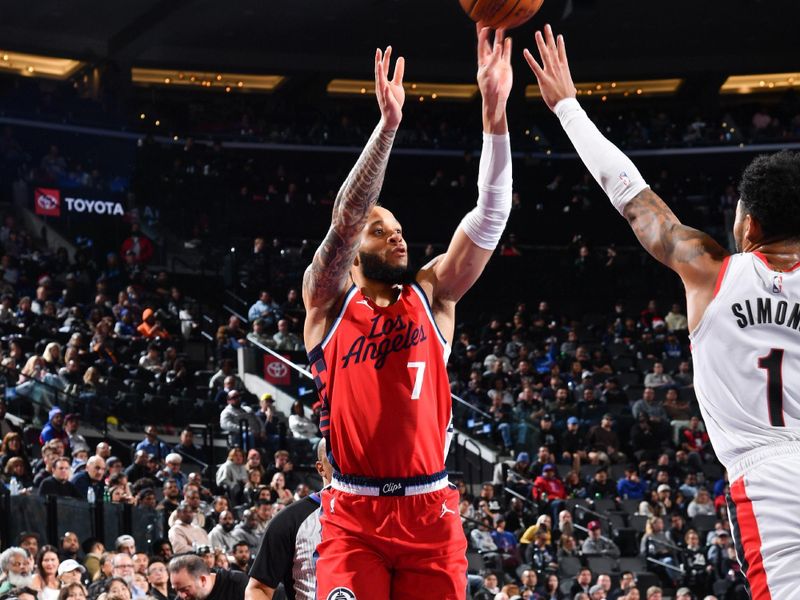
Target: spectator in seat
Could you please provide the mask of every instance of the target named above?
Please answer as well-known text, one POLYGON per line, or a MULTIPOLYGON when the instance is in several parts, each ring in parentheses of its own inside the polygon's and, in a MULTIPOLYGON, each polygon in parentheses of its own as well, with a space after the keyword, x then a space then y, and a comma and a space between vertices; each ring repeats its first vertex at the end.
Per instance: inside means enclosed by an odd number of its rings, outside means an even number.
POLYGON ((179 453, 171 452, 165 456, 165 467, 157 474, 157 478, 161 481, 164 481, 168 479, 173 479, 182 491, 187 481, 186 475, 181 470, 183 458, 179 453))
POLYGON ((96 455, 89 458, 86 464, 86 468, 72 477, 71 481, 75 488, 79 497, 86 498, 89 488, 93 489, 96 502, 103 498, 104 488, 104 480, 106 469, 105 460, 101 457, 96 455))
POLYGON ((26 587, 31 585, 33 577, 28 568, 28 556, 27 551, 19 547, 8 547, 0 556, 0 571, 2 571, 0 587, 0 595, 4 595, 12 589, 22 587, 26 587))
POLYGON ((617 497, 617 487, 615 483, 608 478, 608 470, 604 467, 598 467, 595 472, 592 480, 589 484, 587 488, 588 497, 593 498, 613 499, 617 497))
POLYGON ((147 580, 149 584, 149 594, 156 600, 171 600, 175 597, 174 592, 171 591, 169 585, 169 578, 167 568, 164 562, 160 559, 152 559, 147 568, 147 580))
POLYGON ((74 484, 69 481, 71 472, 70 459, 62 457, 54 460, 52 470, 52 474, 41 482, 38 492, 40 496, 49 496, 49 495, 66 497, 81 498, 80 494, 74 484))
POLYGON ((668 329, 670 332, 683 331, 688 330, 688 319, 681 309, 680 304, 673 304, 670 310, 664 319, 668 329))
POLYGON ((59 439, 63 442, 65 447, 69 447, 69 436, 63 427, 64 423, 64 414, 60 408, 56 406, 51 408, 48 414, 48 421, 42 430, 39 438, 40 444, 44 445, 52 439, 59 439))
POLYGON ((152 308, 145 308, 142 314, 142 323, 137 327, 137 331, 140 336, 149 339, 160 338, 167 339, 170 337, 168 332, 163 327, 161 321, 157 320, 155 313, 152 308))
POLYGON ((193 523, 195 511, 186 501, 181 502, 176 510, 177 518, 175 523, 169 530, 168 535, 173 549, 176 554, 180 554, 192 552, 199 546, 205 546, 209 545, 209 539, 207 534, 204 529, 193 523))
POLYGON ((226 460, 218 469, 216 475, 216 482, 218 486, 223 486, 230 490, 237 485, 244 485, 247 481, 247 471, 244 465, 244 456, 240 447, 233 447, 229 452, 226 460))
POLYGON ((137 444, 136 449, 137 451, 141 450, 154 457, 159 461, 163 460, 170 451, 168 446, 163 442, 158 439, 158 433, 156 427, 153 425, 147 425, 144 430, 145 434, 145 438, 137 444))
POLYGON ((50 545, 46 545, 41 548, 36 558, 36 571, 30 586, 37 591, 39 600, 56 600, 60 586, 57 573, 60 562, 56 548, 50 545))
POLYGON ((586 567, 582 567, 579 571, 573 584, 570 589, 569 596, 570 598, 574 598, 578 594, 582 593, 588 596, 593 576, 591 570, 586 567))
POLYGON ((267 332, 274 329, 281 315, 280 308, 278 304, 273 300, 270 293, 265 290, 260 291, 259 299, 248 309, 248 320, 252 322, 258 319, 261 319, 267 332))
POLYGON ((173 451, 183 456, 185 455, 204 462, 205 456, 202 449, 194 443, 194 433, 189 427, 182 429, 179 438, 179 442, 173 449, 173 451))
POLYGON ((716 510, 714 504, 707 489, 701 486, 698 490, 696 495, 688 505, 687 510, 687 516, 691 519, 698 515, 716 515, 716 510))
POLYGON ((254 510, 248 510, 243 511, 241 522, 236 525, 233 531, 233 535, 237 542, 243 542, 247 544, 251 550, 256 549, 260 542, 260 538, 258 534, 258 518, 254 510))
POLYGON ((232 532, 235 526, 235 519, 233 513, 227 510, 225 510, 220 513, 217 524, 213 527, 209 534, 209 540, 212 547, 217 548, 221 548, 230 554, 237 540, 232 532))
POLYGON ((673 377, 676 383, 677 384, 684 387, 693 387, 693 375, 689 361, 680 361, 678 368, 673 377))
POLYGON ((295 401, 292 407, 292 413, 289 417, 289 428, 295 438, 306 439, 314 446, 319 442, 319 430, 316 424, 305 416, 304 408, 301 402, 295 401))
POLYGON ((647 487, 645 483, 641 481, 638 473, 638 469, 633 465, 629 465, 625 470, 625 476, 618 481, 617 486, 618 496, 623 499, 628 499, 643 500, 647 492, 647 487))
POLYGON ((289 321, 285 319, 280 319, 278 322, 278 331, 273 335, 273 339, 276 349, 282 351, 297 352, 304 351, 304 346, 300 338, 294 333, 289 330, 289 321))
POLYGON ((562 450, 562 460, 566 463, 571 463, 576 470, 580 468, 581 463, 588 460, 588 455, 586 451, 587 443, 584 436, 580 431, 580 420, 574 416, 570 416, 566 421, 566 429, 562 435, 560 441, 560 446, 562 450))
POLYGON ((635 419, 639 419, 640 415, 645 414, 654 428, 665 428, 669 419, 662 402, 657 401, 654 387, 645 387, 642 398, 636 401, 632 408, 632 414, 635 419))
POLYGON ((271 348, 276 348, 276 343, 273 336, 267 333, 264 320, 260 318, 252 321, 252 330, 247 334, 246 339, 254 344, 259 344, 271 348))
POLYGON ((245 386, 241 380, 235 372, 235 362, 230 359, 225 359, 220 364, 220 369, 209 379, 209 388, 214 394, 223 387, 228 377, 232 378, 233 385, 228 389, 236 389, 240 391, 245 391, 245 386))
POLYGON ((248 437, 247 444, 254 447, 256 441, 262 438, 262 432, 261 423, 254 413, 244 409, 241 404, 242 393, 234 389, 228 392, 227 399, 227 405, 220 414, 220 428, 223 433, 227 434, 230 445, 233 447, 240 438, 243 431, 242 425, 246 424, 245 432, 248 437))
POLYGON ((630 571, 623 571, 620 576, 619 583, 619 588, 611 591, 607 596, 607 600, 621 600, 625 599, 628 593, 632 588, 635 589, 636 582, 636 578, 634 573, 630 571))
POLYGON ((668 385, 674 385, 674 381, 671 375, 665 373, 663 363, 659 362, 655 362, 653 365, 653 372, 646 375, 644 381, 645 387, 652 388, 668 385))
POLYGON ((587 442, 589 447, 589 456, 590 462, 595 463, 599 462, 604 464, 624 462, 626 458, 624 454, 619 451, 620 443, 617 435, 612 428, 614 419, 612 413, 605 413, 602 418, 599 425, 592 427, 587 438, 587 442))
POLYGON ((617 559, 620 555, 620 551, 616 544, 611 540, 602 536, 601 522, 594 520, 586 524, 589 531, 589 536, 582 544, 582 555, 596 555, 609 556, 617 559))

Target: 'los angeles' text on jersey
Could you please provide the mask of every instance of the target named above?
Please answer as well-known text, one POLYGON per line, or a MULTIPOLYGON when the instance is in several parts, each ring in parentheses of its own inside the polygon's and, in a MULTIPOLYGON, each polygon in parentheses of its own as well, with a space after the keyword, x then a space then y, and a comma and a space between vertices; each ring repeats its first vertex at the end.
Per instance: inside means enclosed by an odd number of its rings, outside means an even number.
POLYGON ((335 468, 343 475, 382 479, 426 476, 443 471, 452 432, 450 390, 446 367, 450 346, 438 330, 424 292, 417 284, 403 285, 396 302, 381 308, 353 286, 346 295, 340 313, 322 342, 308 354, 322 405, 320 428, 328 443, 328 448, 335 468))

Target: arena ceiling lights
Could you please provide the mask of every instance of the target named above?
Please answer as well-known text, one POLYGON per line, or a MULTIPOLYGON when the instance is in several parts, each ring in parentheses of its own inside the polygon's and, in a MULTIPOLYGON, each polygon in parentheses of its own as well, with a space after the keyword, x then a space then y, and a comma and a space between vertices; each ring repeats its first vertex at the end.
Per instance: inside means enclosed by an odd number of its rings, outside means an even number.
POLYGON ((67 79, 83 67, 85 63, 73 59, 52 57, 0 50, 0 73, 4 72, 31 77, 42 77, 54 79, 67 79))
MULTIPOLYGON (((603 101, 611 97, 651 96, 660 95, 674 95, 683 83, 683 79, 676 78, 672 79, 642 80, 621 81, 591 82, 576 83, 578 97, 595 97, 603 101)), ((538 85, 533 84, 526 87, 526 99, 537 99, 542 97, 538 85)))
POLYGON ((742 94, 782 92, 790 88, 794 88, 800 86, 800 73, 789 73, 761 74, 729 76, 720 89, 720 94, 742 94))
POLYGON ((133 67, 132 72, 132 80, 136 85, 181 86, 194 87, 229 92, 234 90, 245 91, 272 92, 283 83, 285 77, 277 75, 260 75, 236 73, 214 72, 200 72, 188 70, 176 70, 141 68, 133 67))
MULTIPOLYGON (((418 101, 433 100, 450 100, 469 101, 478 93, 478 86, 474 84, 420 83, 405 82, 404 86, 407 94, 411 97, 417 97, 418 101)), ((375 84, 373 80, 332 79, 328 84, 326 90, 328 94, 342 96, 375 95, 375 84)))

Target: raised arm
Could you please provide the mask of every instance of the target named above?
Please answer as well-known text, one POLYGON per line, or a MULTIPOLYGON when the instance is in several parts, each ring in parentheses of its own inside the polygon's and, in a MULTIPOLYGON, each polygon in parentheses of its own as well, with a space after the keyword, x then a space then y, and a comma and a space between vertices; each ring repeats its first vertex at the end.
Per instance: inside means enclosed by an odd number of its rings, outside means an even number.
POLYGON ((536 41, 542 64, 538 63, 526 48, 524 55, 537 79, 544 101, 557 116, 585 165, 609 197, 613 205, 628 221, 643 247, 658 260, 679 274, 687 289, 687 295, 713 291, 717 273, 727 252, 707 234, 682 224, 659 196, 650 189, 633 163, 596 128, 576 100, 576 90, 570 72, 563 36, 554 37, 549 24, 544 33, 536 32, 536 41))
POLYGON ((401 56, 396 62, 393 80, 388 79, 392 48, 388 47, 384 55, 379 48, 375 56, 375 80, 376 94, 381 113, 381 119, 356 163, 339 191, 334 205, 331 226, 303 277, 303 299, 308 312, 306 332, 306 343, 309 348, 309 325, 313 330, 329 310, 337 304, 346 288, 349 273, 356 255, 360 237, 370 212, 378 200, 395 134, 402 117, 402 108, 405 96, 402 83, 404 71, 404 60, 401 56))
POLYGON ((435 302, 455 302, 465 294, 480 276, 500 239, 510 212, 512 191, 511 155, 506 114, 506 106, 513 82, 511 63, 511 38, 505 38, 503 30, 496 31, 493 43, 489 41, 490 29, 478 27, 478 66, 477 79, 482 96, 483 128, 483 143, 478 176, 478 206, 466 216, 456 231, 445 254, 437 259, 428 269, 423 269, 421 276, 430 275, 433 280, 432 294, 435 302))

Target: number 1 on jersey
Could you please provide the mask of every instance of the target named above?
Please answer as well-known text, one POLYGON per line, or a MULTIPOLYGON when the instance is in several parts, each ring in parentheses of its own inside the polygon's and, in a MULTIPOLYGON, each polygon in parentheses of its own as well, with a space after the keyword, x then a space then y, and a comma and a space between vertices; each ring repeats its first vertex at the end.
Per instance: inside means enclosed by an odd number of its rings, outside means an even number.
POLYGON ((419 362, 409 362, 407 366, 411 369, 417 369, 416 374, 415 381, 411 396, 412 401, 420 398, 422 387, 423 379, 426 363, 421 361, 419 362))
POLYGON ((784 353, 784 349, 774 349, 773 347, 768 355, 759 358, 758 367, 767 371, 767 393, 769 417, 771 426, 781 427, 785 427, 783 412, 783 395, 782 364, 784 353))

